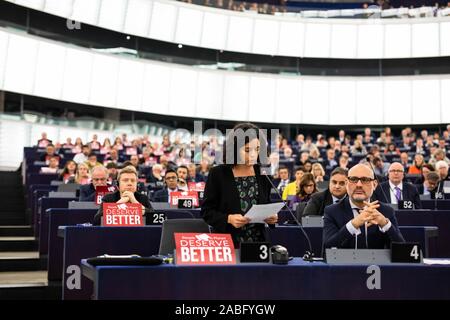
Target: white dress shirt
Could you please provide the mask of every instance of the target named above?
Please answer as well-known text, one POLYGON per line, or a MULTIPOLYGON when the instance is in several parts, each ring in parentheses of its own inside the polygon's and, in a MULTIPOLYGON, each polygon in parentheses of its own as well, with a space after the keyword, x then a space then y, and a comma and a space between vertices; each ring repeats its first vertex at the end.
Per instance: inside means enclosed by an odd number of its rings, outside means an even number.
POLYGON ((391 200, 391 204, 398 204, 398 200, 397 200, 395 188, 398 187, 400 189, 401 193, 401 199, 403 198, 402 193, 402 189, 403 185, 401 182, 398 186, 394 185, 391 181, 389 181, 390 191, 391 200))
MULTIPOLYGON (((346 225, 346 227, 350 234, 354 235, 358 235, 361 234, 361 230, 354 227, 350 220, 346 225)), ((388 231, 391 228, 392 224, 390 220, 388 218, 388 222, 384 227, 378 226, 380 231, 384 233, 388 231)), ((361 209, 357 206, 349 199, 351 208, 353 212, 354 218, 359 214, 357 211, 361 209)), ((366 234, 367 236, 367 231, 366 234)))

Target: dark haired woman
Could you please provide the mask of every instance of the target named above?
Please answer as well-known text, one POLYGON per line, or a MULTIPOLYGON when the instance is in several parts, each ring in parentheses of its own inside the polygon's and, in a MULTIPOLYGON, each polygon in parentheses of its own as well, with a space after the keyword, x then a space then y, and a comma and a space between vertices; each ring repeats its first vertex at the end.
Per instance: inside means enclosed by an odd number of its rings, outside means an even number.
MULTIPOLYGON (((268 240, 264 223, 252 223, 245 215, 253 204, 266 204, 270 202, 270 195, 271 185, 268 177, 260 174, 260 161, 261 140, 265 144, 263 150, 267 144, 258 127, 248 123, 243 123, 234 127, 225 142, 223 155, 224 164, 211 168, 205 188, 205 196, 201 211, 203 219, 213 228, 214 232, 231 234, 236 248, 243 242, 259 242, 268 240), (238 145, 238 141, 242 141, 242 145, 238 145), (241 140, 240 134, 244 134, 241 140)), ((267 224, 274 225, 279 218, 276 213, 265 220, 267 224)))

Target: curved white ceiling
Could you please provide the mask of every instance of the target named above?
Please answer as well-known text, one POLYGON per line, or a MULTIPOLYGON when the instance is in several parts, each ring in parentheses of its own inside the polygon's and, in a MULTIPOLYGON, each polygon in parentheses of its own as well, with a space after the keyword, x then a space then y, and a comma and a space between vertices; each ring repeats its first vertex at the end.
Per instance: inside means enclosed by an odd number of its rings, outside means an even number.
POLYGON ((177 1, 157 0, 6 0, 14 3, 77 21, 128 34, 165 41, 206 48, 249 53, 301 57, 363 59, 402 58, 450 56, 450 17, 436 18, 398 19, 305 19, 254 14, 211 8, 183 3, 177 1))
POLYGON ((331 77, 285 76, 252 73, 209 70, 100 53, 0 28, 0 90, 8 91, 65 101, 114 108, 167 115, 229 120, 277 123, 299 123, 333 125, 344 124, 429 124, 450 122, 450 76, 370 77, 331 77))

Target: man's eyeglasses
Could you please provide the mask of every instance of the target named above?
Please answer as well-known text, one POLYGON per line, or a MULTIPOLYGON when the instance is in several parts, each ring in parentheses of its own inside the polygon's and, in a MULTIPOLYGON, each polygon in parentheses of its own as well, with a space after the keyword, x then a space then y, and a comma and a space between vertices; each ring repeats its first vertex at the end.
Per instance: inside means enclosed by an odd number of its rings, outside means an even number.
POLYGON ((349 176, 348 179, 349 182, 353 184, 355 184, 359 182, 357 181, 361 181, 362 184, 368 184, 373 181, 375 180, 375 179, 368 177, 361 177, 349 176))
POLYGON ((175 176, 170 176, 172 177, 167 177, 164 179, 169 180, 175 180, 178 178, 175 176))
POLYGON ((390 173, 404 173, 404 171, 402 170, 389 170, 390 173))

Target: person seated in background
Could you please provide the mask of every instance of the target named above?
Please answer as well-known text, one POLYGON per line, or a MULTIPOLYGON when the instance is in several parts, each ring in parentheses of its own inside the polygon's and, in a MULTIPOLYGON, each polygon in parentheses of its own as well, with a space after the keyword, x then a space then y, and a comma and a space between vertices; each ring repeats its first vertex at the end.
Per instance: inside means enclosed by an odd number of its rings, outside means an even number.
POLYGON ((418 184, 423 184, 426 179, 426 175, 427 177, 428 173, 435 171, 435 167, 433 165, 426 163, 422 166, 421 171, 421 177, 417 178, 415 183, 418 184))
POLYGON ((108 176, 108 170, 103 166, 95 166, 91 171, 91 183, 80 186, 80 190, 79 201, 83 201, 94 202, 95 199, 96 189, 97 186, 107 186, 108 176))
POLYGON ((72 160, 68 160, 65 165, 60 175, 59 181, 60 180, 61 180, 66 184, 72 177, 74 178, 76 174, 77 168, 77 164, 72 160))
POLYGON ((67 149, 73 149, 74 145, 72 142, 72 140, 69 136, 66 140, 66 141, 62 146, 62 148, 67 149))
POLYGON ((424 164, 425 164, 423 155, 421 154, 415 154, 413 164, 409 167, 408 172, 408 174, 421 174, 421 169, 424 164))
POLYGON ((309 152, 301 152, 300 157, 297 162, 297 163, 295 164, 304 166, 306 162, 310 161, 309 160, 309 152))
POLYGON ((450 164, 450 161, 446 156, 443 150, 439 149, 436 149, 432 154, 431 159, 430 157, 429 163, 434 165, 439 161, 444 161, 448 164, 450 164))
POLYGON ((41 169, 41 173, 58 173, 59 169, 59 157, 57 156, 53 156, 49 158, 48 163, 48 167, 42 167, 41 169))
POLYGON ((334 168, 335 168, 338 166, 338 162, 336 160, 336 154, 334 149, 328 149, 326 152, 327 157, 326 158, 323 163, 325 168, 326 173, 328 174, 332 172, 334 168))
POLYGON ((372 161, 372 162, 374 169, 375 174, 384 180, 389 170, 389 163, 384 162, 381 157, 374 157, 372 161))
POLYGON ((97 160, 97 155, 93 153, 91 153, 90 155, 89 153, 88 159, 85 163, 88 167, 89 170, 92 170, 94 167, 99 166, 104 166, 99 162, 97 160))
POLYGON ((438 173, 440 177, 441 181, 448 181, 450 180, 449 169, 449 164, 446 162, 442 160, 437 162, 436 163, 436 170, 438 173))
POLYGON ((87 145, 83 145, 82 148, 81 152, 75 155, 73 159, 77 164, 83 163, 87 161, 89 156, 91 152, 90 147, 87 145))
POLYGON ((323 242, 325 248, 353 248, 380 249, 389 248, 391 242, 405 242, 404 238, 399 230, 397 221, 395 215, 394 209, 378 201, 370 202, 371 197, 376 187, 377 183, 371 168, 364 164, 357 164, 348 171, 348 180, 346 188, 348 196, 341 201, 325 208, 324 213, 323 242))
POLYGON ((107 183, 111 184, 112 185, 116 185, 117 183, 118 168, 117 164, 113 162, 109 162, 108 164, 107 162, 106 168, 108 172, 108 179, 107 183))
POLYGON ((203 177, 199 174, 197 172, 197 168, 196 164, 192 163, 187 166, 188 168, 188 175, 187 182, 203 182, 203 177))
POLYGON ((312 162, 308 161, 304 164, 303 169, 304 167, 304 172, 312 172, 312 162))
POLYGON ((164 177, 165 183, 165 188, 157 191, 154 194, 152 200, 154 202, 165 202, 170 203, 170 193, 179 191, 178 186, 178 177, 176 171, 170 169, 166 171, 166 173, 164 177))
POLYGON ((187 179, 188 175, 188 169, 187 167, 182 165, 183 166, 179 166, 176 171, 177 172, 178 180, 178 190, 183 191, 188 191, 187 179))
POLYGON ((381 202, 385 203, 398 204, 399 200, 408 201, 412 201, 414 205, 415 209, 421 209, 421 205, 420 196, 418 192, 416 187, 412 184, 404 181, 404 174, 405 170, 401 163, 397 162, 393 162, 390 167, 388 174, 388 181, 381 183, 376 189, 374 194, 375 199, 381 202))
POLYGON ((154 164, 152 167, 152 172, 147 177, 147 182, 156 186, 158 183, 161 184, 164 182, 164 179, 162 175, 162 166, 159 164, 154 164))
MULTIPOLYGON (((152 212, 153 210, 147 196, 137 192, 137 187, 138 177, 136 169, 132 166, 127 166, 120 170, 118 177, 118 191, 105 195, 102 200, 103 203, 138 203, 142 204, 144 211, 143 213, 144 215, 152 212)), ((100 206, 98 211, 94 218, 93 225, 100 225, 102 220, 103 214, 103 206, 100 206)))
POLYGON ((317 185, 312 174, 310 173, 305 173, 302 177, 300 181, 298 191, 296 194, 296 198, 294 198, 294 203, 299 202, 297 203, 307 202, 309 201, 312 195, 318 192, 317 185))
POLYGON ((349 157, 347 155, 343 155, 339 157, 339 168, 347 170, 349 169, 349 157))
POLYGON ((363 155, 367 154, 367 149, 365 148, 360 140, 356 140, 355 139, 354 144, 350 149, 351 154, 358 154, 363 155))
POLYGON ((278 170, 278 179, 274 180, 274 184, 277 188, 280 193, 283 194, 283 192, 286 187, 290 182, 289 176, 289 172, 288 168, 284 166, 280 166, 278 170))
POLYGON ((115 163, 118 166, 122 165, 123 159, 119 154, 118 150, 114 148, 112 148, 109 153, 105 155, 104 162, 105 164, 111 162, 115 163))
POLYGON ((50 159, 53 157, 58 157, 58 162, 60 158, 61 157, 57 154, 55 146, 52 144, 48 144, 46 147, 46 152, 40 156, 40 161, 44 162, 47 164, 49 164, 50 159))
MULTIPOLYGON (((343 199, 347 194, 346 186, 347 182, 347 170, 339 167, 333 170, 331 174, 329 187, 325 190, 321 192, 316 193, 312 195, 310 200, 301 215, 306 216, 318 215, 323 216, 325 208, 330 205, 337 203, 343 199)), ((297 212, 297 216, 301 216, 299 212, 297 212)))
POLYGON ((132 166, 134 166, 138 171, 139 163, 139 156, 137 155, 131 155, 130 158, 129 162, 130 162, 132 166))
POLYGON ((312 173, 314 177, 315 182, 317 183, 326 181, 329 178, 325 175, 325 171, 320 163, 314 163, 312 166, 312 173))
POLYGON ((88 144, 91 150, 99 150, 101 147, 101 145, 99 141, 98 142, 98 138, 97 134, 94 134, 92 138, 92 142, 91 140, 88 144))
POLYGON ((91 179, 88 167, 87 166, 85 163, 81 163, 77 165, 77 172, 74 179, 70 178, 69 179, 68 183, 74 183, 82 185, 88 184, 92 181, 89 180, 91 179))
POLYGON ((200 163, 200 167, 199 168, 198 173, 203 181, 207 181, 210 169, 211 169, 211 165, 208 159, 202 159, 200 163))
POLYGON ((295 181, 294 181, 290 183, 285 187, 283 192, 282 194, 282 198, 283 200, 287 200, 288 196, 292 196, 296 195, 299 188, 300 181, 305 172, 305 169, 301 166, 296 168, 295 173, 295 181))
POLYGON ((46 132, 42 132, 41 134, 41 138, 37 141, 37 146, 40 148, 45 148, 50 144, 52 144, 52 140, 51 140, 47 138, 47 134, 46 132))
MULTIPOLYGON (((424 182, 423 184, 417 186, 418 192, 422 195, 430 195, 431 200, 432 199, 436 199, 436 193, 443 193, 443 189, 444 185, 443 183, 440 183, 440 177, 438 173, 434 172, 430 172, 427 176, 427 178, 424 182)), ((438 198, 442 198, 439 195, 438 198)))
POLYGON ((409 168, 409 157, 407 153, 406 152, 402 152, 400 155, 400 163, 403 167, 405 172, 408 172, 409 168))

